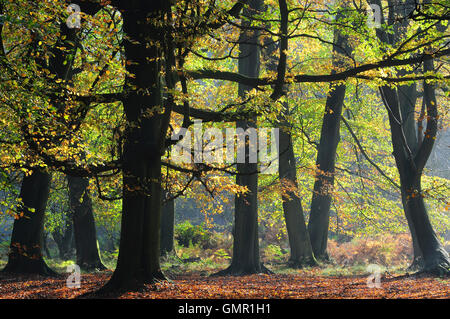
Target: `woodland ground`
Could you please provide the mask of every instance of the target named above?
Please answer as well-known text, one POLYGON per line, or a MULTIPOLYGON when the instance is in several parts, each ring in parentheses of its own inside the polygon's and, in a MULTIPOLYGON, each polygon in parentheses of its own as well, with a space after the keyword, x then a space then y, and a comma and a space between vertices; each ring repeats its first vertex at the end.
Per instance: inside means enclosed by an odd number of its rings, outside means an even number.
MULTIPOLYGON (((117 260, 117 254, 102 252, 103 262, 109 270, 95 273, 82 273, 80 289, 71 289, 66 286, 66 280, 69 275, 66 271, 72 260, 46 259, 48 265, 60 274, 59 278, 29 277, 11 275, 0 272, 0 298, 101 298, 165 298, 188 299, 203 298, 207 299, 242 298, 258 299, 263 298, 295 298, 407 298, 411 299, 426 298, 450 298, 450 277, 440 278, 421 275, 416 276, 405 273, 412 256, 411 245, 408 234, 395 236, 385 235, 382 240, 378 238, 357 239, 340 244, 333 240, 329 241, 329 249, 333 263, 323 264, 319 267, 300 269, 287 268, 288 254, 276 245, 266 245, 261 251, 261 256, 265 266, 275 273, 270 275, 256 275, 237 277, 215 277, 209 276, 227 267, 230 261, 231 247, 231 239, 224 241, 223 236, 212 249, 190 244, 188 248, 176 244, 175 252, 161 259, 161 266, 169 281, 147 286, 139 292, 103 296, 87 295, 101 288, 109 280, 117 260), (381 288, 368 288, 367 283, 369 263, 380 265, 381 288)), ((0 270, 6 265, 6 250, 4 249, 0 259, 0 270)), ((56 251, 52 251, 52 255, 56 255, 56 251)))
POLYGON ((380 298, 384 299, 399 298, 417 299, 424 298, 434 298, 445 299, 450 298, 450 278, 439 278, 424 276, 405 275, 386 273, 382 275, 380 288, 368 288, 367 283, 367 274, 350 274, 342 275, 342 269, 333 267, 302 270, 273 269, 278 273, 270 275, 255 275, 236 277, 213 277, 209 276, 215 269, 200 272, 184 273, 178 269, 174 272, 165 270, 170 280, 147 286, 139 292, 99 296, 90 294, 104 285, 112 274, 111 270, 96 273, 82 274, 80 289, 71 289, 66 286, 67 274, 62 273, 59 278, 47 278, 36 276, 30 277, 16 276, 0 273, 0 299, 83 298, 102 298, 165 299, 191 299, 202 298, 206 299, 247 298, 255 299, 272 298, 278 299, 327 298, 339 299, 344 298, 380 298))

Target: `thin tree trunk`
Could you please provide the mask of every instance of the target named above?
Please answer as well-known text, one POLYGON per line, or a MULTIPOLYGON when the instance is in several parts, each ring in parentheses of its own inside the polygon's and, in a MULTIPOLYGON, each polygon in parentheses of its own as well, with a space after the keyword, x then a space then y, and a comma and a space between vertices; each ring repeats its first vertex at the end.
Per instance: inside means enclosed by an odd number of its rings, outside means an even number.
POLYGON ((8 262, 3 271, 14 273, 21 273, 47 275, 56 275, 46 264, 42 256, 43 236, 45 213, 46 206, 49 195, 51 176, 49 173, 38 170, 34 170, 31 174, 24 177, 21 185, 20 196, 22 203, 19 208, 19 214, 24 214, 14 221, 9 253, 8 262))
MULTIPOLYGON (((283 210, 290 248, 290 258, 288 263, 291 267, 298 268, 305 266, 316 266, 317 262, 314 256, 308 231, 306 226, 301 199, 299 198, 298 193, 297 171, 294 150, 292 141, 291 128, 286 119, 289 115, 289 108, 287 102, 282 103, 283 108, 278 118, 279 128, 279 162, 278 164, 281 187, 287 187, 288 191, 282 191, 283 210)), ((268 60, 267 69, 273 72, 277 72, 277 64, 274 55, 277 48, 275 44, 268 43, 267 49, 262 52, 268 60)))
POLYGON ((48 233, 45 233, 44 231, 43 240, 43 246, 45 253, 47 257, 48 258, 52 258, 50 251, 48 247, 48 233))
POLYGON ((87 178, 68 176, 67 175, 69 190, 70 207, 72 212, 74 236, 75 242, 77 263, 81 269, 88 271, 93 270, 101 270, 106 269, 101 260, 97 239, 92 203, 88 188, 89 181, 87 178))
MULTIPOLYGON (((400 106, 400 109, 403 121, 403 129, 405 136, 406 143, 407 143, 413 153, 417 152, 419 147, 418 138, 416 131, 415 110, 417 99, 417 87, 415 83, 408 86, 399 86, 397 89, 400 106)), ((405 207, 408 207, 407 202, 408 198, 403 188, 401 190, 402 205, 405 209, 405 215, 407 220, 411 235, 413 247, 413 259, 411 265, 407 268, 410 270, 417 270, 423 268, 423 258, 414 225, 411 219, 411 212, 405 207)))

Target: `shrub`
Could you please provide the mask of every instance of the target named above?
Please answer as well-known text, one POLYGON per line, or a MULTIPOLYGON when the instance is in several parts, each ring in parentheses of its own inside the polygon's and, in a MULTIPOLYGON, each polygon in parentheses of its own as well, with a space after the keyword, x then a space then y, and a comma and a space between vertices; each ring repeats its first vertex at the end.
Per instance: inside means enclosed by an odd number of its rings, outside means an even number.
POLYGON ((361 264, 373 263, 387 266, 400 265, 406 265, 412 260, 413 254, 411 240, 408 234, 393 235, 388 234, 371 238, 356 238, 349 242, 339 244, 334 240, 329 240, 328 248, 330 256, 338 265, 345 266, 351 266, 361 264))
POLYGON ((263 257, 264 261, 269 262, 274 262, 278 263, 287 261, 286 260, 287 254, 281 247, 277 245, 270 244, 263 248, 263 257))
POLYGON ((184 247, 188 247, 191 245, 198 245, 205 249, 211 248, 212 244, 212 236, 210 231, 204 229, 202 225, 193 225, 188 221, 184 222, 176 225, 175 228, 175 238, 179 244, 184 247))

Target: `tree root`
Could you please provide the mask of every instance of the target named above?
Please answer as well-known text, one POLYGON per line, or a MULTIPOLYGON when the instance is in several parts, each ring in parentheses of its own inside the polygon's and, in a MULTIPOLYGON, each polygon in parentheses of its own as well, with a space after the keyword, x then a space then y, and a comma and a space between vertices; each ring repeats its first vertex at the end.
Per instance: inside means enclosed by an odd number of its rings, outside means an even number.
POLYGON ((35 275, 43 276, 48 277, 60 277, 61 275, 56 272, 47 265, 45 261, 41 258, 37 260, 31 260, 27 258, 22 258, 12 261, 10 260, 2 271, 2 272, 12 274, 35 275))

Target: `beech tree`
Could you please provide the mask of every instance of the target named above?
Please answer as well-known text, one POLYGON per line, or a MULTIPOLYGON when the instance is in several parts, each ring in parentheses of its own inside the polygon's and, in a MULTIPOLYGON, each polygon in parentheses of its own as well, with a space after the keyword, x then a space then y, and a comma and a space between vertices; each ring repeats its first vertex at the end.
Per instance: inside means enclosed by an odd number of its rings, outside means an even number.
MULTIPOLYGON (((423 84, 423 106, 419 118, 419 124, 416 132, 412 125, 407 123, 414 122, 414 115, 416 104, 416 89, 414 85, 393 88, 387 85, 380 87, 380 92, 388 114, 391 130, 393 153, 400 176, 401 194, 402 202, 412 237, 414 249, 414 258, 413 265, 427 272, 446 273, 450 272, 450 261, 449 256, 437 237, 429 218, 421 186, 421 181, 424 168, 433 148, 438 128, 437 124, 438 118, 437 103, 434 84, 424 79, 423 84), (426 127, 422 127, 422 122, 426 117, 426 127)), ((403 37, 408 24, 406 18, 412 14, 417 4, 415 1, 407 1, 396 3, 389 1, 388 20, 387 24, 395 27, 395 34, 389 35, 381 30, 377 32, 378 37, 385 43, 395 44, 403 37)), ((433 59, 423 61, 423 73, 434 72, 433 59)), ((427 28, 438 28, 437 23, 431 20, 432 25, 427 28)), ((423 30, 418 29, 417 34, 422 34, 423 30)), ((424 1, 425 7, 430 2, 424 1)), ((377 3, 381 8, 381 3, 377 3)))
MULTIPOLYGON (((3 270, 7 272, 17 272, 45 274, 55 274, 45 263, 42 257, 43 229, 44 223, 44 216, 50 189, 51 173, 47 169, 40 167, 33 167, 30 174, 24 176, 21 187, 20 196, 22 200, 21 205, 19 209, 23 218, 15 219, 11 240, 8 264, 3 270)), ((59 41, 51 50, 52 55, 47 62, 36 56, 36 64, 43 68, 47 68, 48 72, 55 78, 59 80, 70 81, 73 75, 73 70, 68 62, 77 49, 76 44, 77 38, 75 29, 70 29, 66 24, 62 23, 60 31, 61 37, 59 41)), ((97 4, 89 3, 79 3, 83 8, 84 12, 92 14, 96 12, 99 8, 97 4)), ((2 59, 4 66, 7 59, 4 49, 2 45, 2 59)), ((60 100, 54 98, 53 103, 63 109, 60 100)), ((22 130, 25 135, 30 135, 32 134, 22 125, 22 130)), ((40 41, 39 37, 35 37, 35 45, 40 41)), ((2 2, 2 14, 4 9, 2 2)))
MULTIPOLYGON (((327 251, 327 246, 330 212, 330 208, 332 200, 332 192, 334 184, 335 167, 337 147, 340 140, 340 125, 342 114, 346 89, 346 84, 330 84, 330 92, 326 101, 319 144, 318 146, 316 163, 317 169, 311 203, 310 214, 308 229, 315 257, 320 260, 330 260, 327 251)), ((337 29, 334 36, 333 51, 333 68, 339 69, 345 67, 352 52, 347 36, 342 35, 337 29)), ((336 18, 338 22, 343 19, 343 13, 338 11, 336 18)), ((344 11, 350 8, 339 8, 344 11)))

